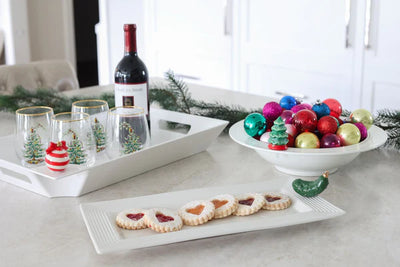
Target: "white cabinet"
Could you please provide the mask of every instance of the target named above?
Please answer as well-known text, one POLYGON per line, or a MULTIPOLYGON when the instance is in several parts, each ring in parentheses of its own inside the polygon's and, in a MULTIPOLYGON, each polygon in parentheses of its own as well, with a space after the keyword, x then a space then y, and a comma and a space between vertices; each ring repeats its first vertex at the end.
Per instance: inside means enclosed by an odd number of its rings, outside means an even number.
POLYGON ((351 105, 352 83, 352 77, 354 66, 354 50, 350 45, 351 41, 350 24, 347 28, 350 5, 346 5, 346 1, 330 0, 325 1, 311 0, 292 1, 288 0, 246 0, 240 2, 244 17, 242 29, 240 54, 242 65, 242 86, 245 90, 259 94, 279 97, 283 94, 289 94, 303 97, 305 101, 313 102, 317 99, 324 99, 330 97, 335 97, 341 100, 342 104, 347 107, 351 105))
POLYGON ((149 33, 151 40, 151 46, 152 50, 150 60, 152 65, 151 74, 161 76, 169 69, 173 70, 176 74, 195 83, 225 88, 230 88, 231 42, 231 38, 229 26, 227 23, 227 12, 230 7, 225 0, 188 0, 184 1, 180 0, 171 0, 167 1, 159 0, 151 0, 152 4, 148 11, 152 19, 149 33))
MULTIPOLYGON (((400 46, 400 36, 397 31, 400 27, 400 2, 396 0, 208 0, 138 0, 132 1, 114 0, 112 6, 109 0, 98 0, 104 5, 100 5, 100 23, 110 37, 115 37, 115 31, 119 34, 123 22, 136 22, 140 24, 139 38, 139 51, 145 61, 152 76, 162 76, 169 68, 190 82, 281 98, 283 93, 301 97, 308 102, 331 97, 339 99, 345 108, 350 110, 361 107, 375 111, 382 108, 400 108, 400 54, 397 50, 400 46), (117 11, 118 6, 125 10, 117 11), (368 38, 369 46, 364 45, 368 38), (122 24, 115 28, 116 22, 122 24)), ((122 50, 122 33, 118 38, 108 38, 108 48, 98 54, 107 59, 107 53, 112 56, 108 61, 111 65, 109 75, 115 66, 115 54, 120 55, 122 50)))

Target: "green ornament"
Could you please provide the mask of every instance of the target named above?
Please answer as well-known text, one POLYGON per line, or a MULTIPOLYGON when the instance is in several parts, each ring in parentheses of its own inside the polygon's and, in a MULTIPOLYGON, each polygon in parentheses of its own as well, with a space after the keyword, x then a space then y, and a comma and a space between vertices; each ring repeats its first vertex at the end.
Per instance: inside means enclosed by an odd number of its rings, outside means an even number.
POLYGON ((329 183, 328 178, 329 173, 330 172, 326 171, 320 177, 313 181, 306 181, 301 179, 297 179, 293 181, 292 186, 295 192, 305 197, 312 197, 316 196, 321 193, 325 190, 329 183))
POLYGON ((278 117, 274 122, 274 124, 271 129, 270 135, 268 142, 273 145, 283 146, 287 144, 289 142, 288 135, 286 132, 287 129, 284 122, 281 117, 278 117))
POLYGON ((262 135, 266 130, 267 126, 265 117, 259 113, 251 113, 245 118, 244 123, 244 128, 247 134, 251 136, 251 137, 258 136, 262 135))

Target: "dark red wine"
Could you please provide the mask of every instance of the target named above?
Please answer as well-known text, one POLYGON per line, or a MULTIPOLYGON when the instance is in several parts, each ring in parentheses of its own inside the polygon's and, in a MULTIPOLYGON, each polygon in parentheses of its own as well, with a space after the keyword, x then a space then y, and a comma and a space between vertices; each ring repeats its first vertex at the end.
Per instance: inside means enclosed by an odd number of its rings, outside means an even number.
POLYGON ((142 60, 138 57, 136 37, 136 24, 125 24, 124 27, 125 47, 124 52, 124 56, 118 64, 115 70, 115 106, 138 106, 144 109, 150 128, 150 113, 148 93, 148 72, 146 67, 142 60))

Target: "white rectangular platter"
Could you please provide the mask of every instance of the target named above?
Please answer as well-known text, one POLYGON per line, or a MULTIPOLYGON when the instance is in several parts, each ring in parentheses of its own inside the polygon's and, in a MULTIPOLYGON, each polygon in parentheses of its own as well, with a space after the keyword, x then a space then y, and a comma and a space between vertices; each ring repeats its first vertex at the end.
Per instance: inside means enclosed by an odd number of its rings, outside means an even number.
POLYGON ((294 192, 290 185, 291 181, 279 180, 273 180, 265 182, 249 184, 233 185, 221 187, 197 189, 115 200, 81 204, 80 208, 89 233, 97 253, 101 254, 125 250, 141 248, 216 236, 273 228, 282 227, 328 219, 345 214, 345 212, 320 197, 306 198, 300 196, 294 192), (292 200, 292 204, 288 209, 279 211, 268 211, 262 210, 255 214, 243 217, 233 216, 211 221, 201 226, 184 226, 180 231, 167 233, 158 233, 149 229, 137 230, 125 230, 118 227, 115 222, 116 215, 121 211, 132 208, 155 208, 162 207, 176 210, 191 200, 208 199, 216 195, 225 193, 236 194, 251 192, 267 192, 269 191, 280 192, 289 195, 292 200))
POLYGON ((203 151, 213 142, 229 122, 221 120, 152 108, 151 113, 151 145, 143 150, 115 159, 107 159, 105 154, 97 158, 95 164, 88 168, 75 165, 68 165, 67 169, 61 173, 50 171, 45 165, 29 168, 22 166, 16 155, 14 147, 13 136, 0 137, 0 180, 39 194, 48 197, 80 196, 87 193, 170 163, 203 151), (172 122, 186 125, 191 128, 187 131, 174 131, 167 127, 166 122, 172 122))

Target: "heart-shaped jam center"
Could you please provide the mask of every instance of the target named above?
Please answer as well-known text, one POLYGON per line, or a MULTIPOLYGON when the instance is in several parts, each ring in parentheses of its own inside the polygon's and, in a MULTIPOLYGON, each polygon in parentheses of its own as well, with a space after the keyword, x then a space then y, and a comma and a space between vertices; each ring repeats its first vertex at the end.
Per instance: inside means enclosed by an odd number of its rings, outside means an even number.
POLYGON ((265 199, 269 202, 273 202, 281 199, 281 197, 269 196, 267 196, 269 195, 265 196, 265 199))
POLYGON ((132 220, 137 221, 141 219, 144 215, 143 213, 133 214, 130 213, 125 216, 132 220))
POLYGON ((217 209, 222 206, 226 204, 227 203, 229 202, 227 200, 223 200, 221 201, 217 199, 213 200, 212 201, 213 205, 214 203, 215 209, 217 209))
POLYGON ((172 221, 174 221, 174 218, 170 216, 167 216, 161 213, 158 213, 157 215, 156 213, 156 217, 160 223, 172 221))
POLYGON ((201 214, 204 209, 204 206, 202 205, 197 205, 196 207, 192 208, 186 209, 187 212, 192 214, 199 215, 201 214))
POLYGON ((245 200, 239 200, 238 202, 239 204, 251 206, 253 204, 254 200, 254 198, 249 198, 245 200))

